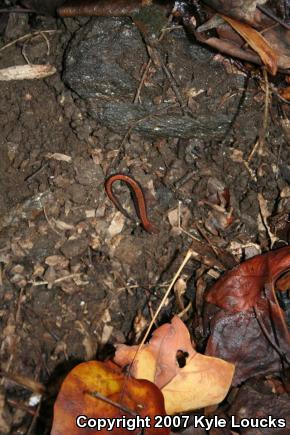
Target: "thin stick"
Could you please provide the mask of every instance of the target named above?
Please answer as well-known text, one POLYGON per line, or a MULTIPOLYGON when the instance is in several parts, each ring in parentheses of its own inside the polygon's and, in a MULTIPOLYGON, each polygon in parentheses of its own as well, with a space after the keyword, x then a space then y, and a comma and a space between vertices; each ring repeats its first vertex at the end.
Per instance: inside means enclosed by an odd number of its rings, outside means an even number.
POLYGON ((152 63, 152 59, 150 57, 149 59, 143 73, 139 84, 135 95, 133 101, 134 105, 135 104, 139 101, 140 101, 140 94, 144 84, 146 78, 149 70, 152 63))
POLYGON ((41 165, 36 171, 29 175, 24 179, 24 181, 29 183, 30 182, 37 176, 45 169, 47 168, 49 163, 47 162, 43 163, 41 163, 41 165))
POLYGON ((60 233, 56 230, 48 217, 46 212, 45 207, 41 200, 40 201, 40 202, 42 206, 44 214, 45 217, 48 223, 51 228, 56 234, 60 236, 62 234, 60 233))
MULTIPOLYGON (((139 84, 135 95, 133 101, 134 105, 135 104, 140 100, 140 94, 145 81, 149 70, 152 63, 152 59, 150 56, 149 59, 143 73, 139 84)), ((158 42, 161 42, 164 37, 166 33, 166 28, 164 29, 162 29, 158 38, 158 42)), ((171 13, 168 19, 167 26, 172 22, 173 17, 172 13, 171 13)), ((147 48, 148 50, 148 46, 147 44, 147 48)))
POLYGON ((31 422, 27 432, 27 435, 31 435, 35 427, 36 423, 36 422, 39 417, 40 408, 42 404, 42 401, 40 400, 37 406, 37 408, 35 412, 34 410, 34 414, 31 422))
POLYGON ((93 397, 101 400, 123 411, 124 412, 136 417, 138 414, 126 407, 118 403, 113 401, 105 396, 104 396, 98 392, 94 392, 86 391, 85 393, 93 397))
POLYGON ((164 305, 166 300, 176 281, 178 277, 187 263, 190 259, 192 257, 193 253, 191 249, 189 249, 181 265, 176 273, 173 278, 170 284, 159 305, 152 319, 142 340, 138 347, 131 364, 132 365, 137 355, 137 354, 142 348, 145 342, 148 337, 152 327, 156 320, 161 310, 164 305))
POLYGON ((39 35, 46 33, 50 34, 51 33, 60 33, 60 31, 58 30, 43 30, 35 32, 27 34, 26 34, 7 44, 0 48, 0 52, 11 46, 15 45, 18 42, 34 36, 39 35))
POLYGON ((192 307, 192 302, 189 302, 187 306, 183 309, 184 310, 180 312, 176 315, 180 318, 182 318, 192 307))
POLYGON ((251 152, 247 160, 248 164, 250 162, 257 150, 262 148, 264 146, 266 134, 267 133, 269 116, 269 95, 270 97, 269 87, 268 74, 266 69, 264 66, 263 70, 263 74, 265 86, 265 98, 264 111, 263 122, 262 127, 259 134, 259 138, 251 152))
MULTIPOLYGON (((82 273, 75 273, 68 275, 55 279, 51 284, 53 285, 64 281, 69 279, 74 278, 81 277, 82 273)), ((49 282, 47 281, 29 281, 30 284, 32 284, 32 286, 40 286, 49 284, 49 282)))
POLYGON ((274 14, 268 9, 263 6, 258 4, 256 7, 263 13, 269 17, 273 20, 278 23, 285 28, 285 29, 290 30, 290 26, 281 19, 274 14))
POLYGON ((265 145, 264 144, 265 138, 268 126, 269 112, 269 86, 268 75, 267 71, 265 67, 263 67, 263 75, 265 83, 265 99, 264 114, 262 130, 260 136, 260 138, 261 146, 265 145))
POLYGON ((178 201, 178 227, 180 230, 181 226, 181 203, 182 205, 181 201, 178 201))

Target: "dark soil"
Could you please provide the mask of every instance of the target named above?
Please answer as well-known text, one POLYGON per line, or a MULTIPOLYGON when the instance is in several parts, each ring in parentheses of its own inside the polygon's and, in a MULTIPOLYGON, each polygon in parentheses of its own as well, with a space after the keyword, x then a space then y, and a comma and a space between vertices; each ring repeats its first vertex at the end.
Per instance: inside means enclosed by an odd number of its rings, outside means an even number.
MULTIPOLYGON (((193 302, 183 318, 203 349, 202 332, 193 328, 195 290, 198 278, 202 275, 206 288, 223 272, 246 258, 289 243, 288 217, 290 192, 289 147, 281 127, 277 101, 274 96, 270 103, 269 125, 263 145, 248 159, 260 134, 264 116, 265 94, 257 79, 240 74, 235 66, 221 57, 202 48, 203 56, 192 58, 192 69, 195 79, 191 96, 182 95, 186 103, 196 114, 204 112, 203 101, 212 108, 211 119, 220 112, 228 116, 229 124, 223 137, 216 137, 210 124, 208 136, 183 138, 165 137, 152 138, 134 132, 112 131, 91 116, 88 102, 63 83, 64 54, 70 40, 88 20, 63 20, 46 17, 32 18, 19 14, 10 16, 1 39, 1 47, 27 33, 54 29, 44 37, 39 34, 28 40, 21 40, 0 52, 0 69, 25 63, 23 52, 33 64, 50 63, 58 69, 55 75, 39 80, 2 81, 0 88, 0 296, 1 370, 50 386, 51 398, 43 400, 42 405, 31 405, 36 398, 37 384, 27 388, 9 377, 3 379, 0 389, 0 432, 18 434, 49 433, 53 399, 62 375, 79 361, 110 357, 115 343, 136 343, 165 292, 166 285, 174 275, 192 242, 190 235, 200 240, 193 245, 198 257, 187 265, 181 277, 187 285, 180 301, 173 293, 162 311, 159 324, 193 302), (117 211, 106 196, 104 189, 105 176, 113 172, 125 172, 136 178, 145 190, 150 217, 160 230, 159 235, 151 235, 117 211), (217 204, 218 193, 228 192, 227 204, 217 204), (181 231, 177 224, 178 203, 181 208, 182 227, 189 235, 181 231), (223 212, 214 210, 213 203, 225 208, 223 212), (211 258, 210 267, 204 258, 211 258), (229 215, 233 217, 232 222, 226 221, 229 215), (5 397, 6 407, 1 406, 5 397)), ((152 70, 146 86, 155 81, 154 74, 162 76, 164 101, 169 94, 176 104, 175 94, 161 71, 152 70)), ((133 204, 125 185, 115 189, 122 203, 133 214, 133 204)), ((177 83, 186 80, 181 69, 177 83)), ((141 71, 136 71, 137 88, 141 77, 141 71)), ((160 102, 155 94, 154 105, 160 102)), ((171 74, 179 74, 174 67, 171 74)))

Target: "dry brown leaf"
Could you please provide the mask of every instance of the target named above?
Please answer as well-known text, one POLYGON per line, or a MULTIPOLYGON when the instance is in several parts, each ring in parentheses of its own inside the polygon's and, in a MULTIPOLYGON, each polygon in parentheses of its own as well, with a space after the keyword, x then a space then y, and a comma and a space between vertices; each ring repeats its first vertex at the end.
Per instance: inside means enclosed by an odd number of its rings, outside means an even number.
POLYGON ((240 34, 254 51, 257 52, 263 62, 271 74, 274 75, 277 73, 278 56, 277 54, 262 35, 252 27, 246 24, 237 21, 224 15, 221 15, 226 22, 228 22, 235 31, 240 34))
POLYGON ((234 372, 234 365, 220 359, 202 355, 196 352, 193 348, 187 328, 176 315, 169 324, 164 324, 154 332, 151 340, 136 354, 137 346, 118 345, 114 361, 123 368, 134 360, 131 370, 132 375, 137 378, 146 379, 152 381, 160 388, 164 395, 166 412, 170 414, 191 410, 219 403, 224 399, 230 387, 234 372))

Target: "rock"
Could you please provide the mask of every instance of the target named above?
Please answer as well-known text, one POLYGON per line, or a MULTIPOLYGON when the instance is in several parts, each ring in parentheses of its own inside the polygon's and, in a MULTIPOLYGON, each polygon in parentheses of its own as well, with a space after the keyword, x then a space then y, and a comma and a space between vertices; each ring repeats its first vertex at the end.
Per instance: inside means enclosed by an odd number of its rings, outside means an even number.
POLYGON ((239 98, 228 98, 225 104, 220 104, 226 91, 238 95, 243 85, 243 77, 236 75, 226 75, 226 71, 219 62, 213 63, 213 56, 211 52, 188 38, 183 28, 166 35, 158 47, 158 53, 172 75, 184 103, 190 110, 182 111, 175 94, 161 66, 153 64, 141 91, 141 100, 136 105, 132 102, 139 86, 144 66, 148 60, 146 48, 138 29, 129 18, 111 17, 97 17, 92 19, 79 30, 68 48, 65 61, 64 82, 86 101, 89 114, 99 122, 114 131, 123 133, 133 126, 132 130, 151 138, 158 137, 199 138, 203 137, 207 140, 224 138, 230 128, 239 106, 239 98), (220 85, 222 75, 226 76, 227 89, 220 85))
POLYGON ((145 46, 142 41, 141 35, 129 18, 108 18, 100 17, 91 20, 88 24, 81 28, 72 42, 66 57, 65 70, 63 78, 68 85, 83 98, 94 97, 97 95, 109 97, 116 96, 120 97, 133 98, 135 92, 138 85, 138 76, 140 69, 140 65, 144 64, 148 59, 145 46))
POLYGON ((89 113, 113 131, 125 133, 129 127, 135 124, 133 131, 140 134, 151 137, 169 137, 190 138, 195 137, 208 139, 210 136, 216 138, 222 138, 226 130, 230 125, 230 120, 228 116, 224 114, 217 116, 214 114, 201 114, 195 118, 186 115, 174 114, 167 114, 165 111, 158 114, 155 112, 161 108, 153 105, 145 107, 144 105, 140 106, 132 103, 114 102, 104 103, 100 105, 95 101, 90 100, 90 104, 89 113))

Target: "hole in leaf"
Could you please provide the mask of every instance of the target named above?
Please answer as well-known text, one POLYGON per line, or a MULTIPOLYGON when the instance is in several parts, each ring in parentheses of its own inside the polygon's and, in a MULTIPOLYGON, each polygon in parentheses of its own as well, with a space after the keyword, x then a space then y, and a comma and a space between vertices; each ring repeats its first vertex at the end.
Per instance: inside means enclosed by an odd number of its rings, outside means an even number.
POLYGON ((188 352, 185 352, 181 350, 178 350, 176 353, 176 359, 179 366, 179 368, 183 368, 186 364, 186 359, 187 359, 189 355, 188 352))

